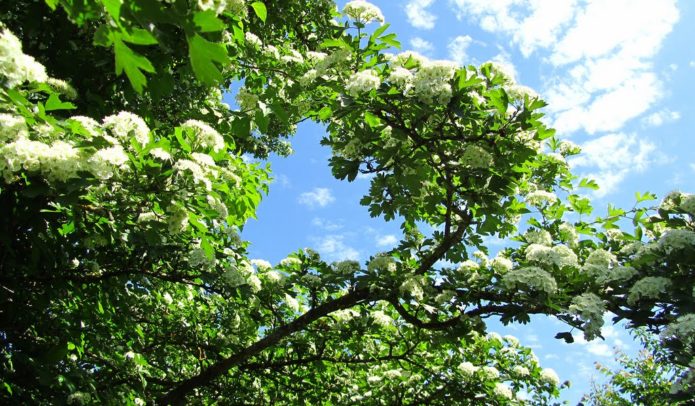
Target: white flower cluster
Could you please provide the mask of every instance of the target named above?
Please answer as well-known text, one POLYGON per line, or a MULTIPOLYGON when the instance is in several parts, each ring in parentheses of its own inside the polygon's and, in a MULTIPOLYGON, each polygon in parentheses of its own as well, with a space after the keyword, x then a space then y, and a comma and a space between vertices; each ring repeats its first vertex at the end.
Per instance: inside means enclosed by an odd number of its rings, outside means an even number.
POLYGON ((481 266, 476 262, 471 260, 467 260, 463 262, 462 262, 458 268, 459 273, 460 272, 469 272, 478 270, 481 266))
POLYGON ((458 368, 464 376, 465 376, 469 377, 474 375, 479 369, 478 367, 467 361, 465 361, 460 364, 459 364, 458 368))
POLYGON ((209 269, 215 266, 216 262, 216 259, 207 255, 203 249, 199 247, 194 247, 189 253, 188 257, 188 261, 191 267, 196 268, 209 269))
POLYGON ((681 341, 684 347, 692 353, 695 349, 695 314, 686 314, 679 317, 665 329, 662 334, 662 338, 668 340, 677 340, 681 341))
POLYGON ((371 316, 375 324, 376 324, 383 327, 389 327, 393 324, 393 319, 382 311, 381 310, 377 310, 377 311, 372 312, 371 316))
POLYGON ((553 242, 552 236, 548 231, 544 230, 528 230, 524 235, 524 239, 530 244, 535 244, 547 246, 552 246, 553 242))
POLYGON ((0 113, 0 142, 10 142, 20 138, 25 138, 29 135, 27 126, 24 117, 6 113, 0 113))
POLYGON ((250 262, 253 265, 260 271, 268 271, 268 270, 272 269, 272 265, 267 261, 262 259, 251 259, 250 262))
POLYGON ((419 277, 411 276, 402 283, 400 287, 401 291, 409 294, 418 301, 422 300, 424 296, 424 292, 423 288, 424 282, 424 277, 419 277))
POLYGON ((394 272, 398 269, 396 265, 391 257, 386 255, 376 255, 368 264, 368 271, 371 272, 383 271, 394 272))
POLYGON ((491 262, 491 266, 494 271, 500 274, 505 274, 513 269, 513 262, 509 259, 503 256, 497 255, 491 262))
POLYGON ((597 277, 608 272, 612 265, 616 263, 616 257, 611 253, 601 249, 593 250, 585 261, 584 265, 582 267, 582 271, 594 277, 597 277))
POLYGON ((414 76, 411 71, 400 66, 394 66, 391 71, 388 77, 387 81, 401 90, 405 92, 409 91, 409 87, 412 83, 414 76))
POLYGON ((203 184, 207 191, 212 191, 212 182, 207 178, 208 171, 204 170, 199 164, 193 161, 186 159, 179 159, 173 166, 174 170, 181 176, 185 176, 185 174, 189 172, 195 184, 203 184))
POLYGON ((497 396, 506 399, 512 399, 513 397, 513 393, 510 387, 503 383, 497 382, 494 387, 493 389, 493 393, 497 396))
POLYGON ((560 154, 564 156, 573 155, 579 154, 581 152, 581 148, 573 142, 565 140, 559 143, 559 150, 560 154))
POLYGON ((462 165, 475 169, 486 169, 494 165, 494 161, 492 155, 485 149, 475 144, 471 144, 466 146, 464 151, 460 158, 462 165))
POLYGON ((536 207, 540 207, 546 204, 552 204, 557 201, 557 197, 554 193, 542 190, 538 190, 531 192, 526 195, 526 202, 536 207))
POLYGON ((189 130, 194 133, 201 147, 211 149, 214 151, 219 151, 225 148, 224 138, 219 133, 219 132, 207 124, 201 121, 192 119, 185 122, 180 126, 185 130, 189 130))
POLYGON ((247 7, 244 0, 197 0, 197 6, 201 11, 205 11, 212 10, 215 14, 219 14, 225 11, 229 11, 233 14, 243 17, 247 16, 247 7))
POLYGON ((504 288, 508 290, 521 289, 544 292, 551 295, 557 291, 557 283, 553 276, 546 271, 538 267, 532 266, 515 270, 506 274, 502 278, 502 284, 504 288))
POLYGON ((560 240, 566 243, 570 246, 576 246, 579 240, 577 231, 575 227, 569 223, 563 222, 558 228, 560 240))
POLYGON ((127 145, 127 142, 132 135, 141 145, 145 145, 149 143, 149 136, 150 130, 142 118, 135 114, 123 111, 115 115, 108 116, 103 119, 103 128, 107 129, 118 139, 119 139, 127 145))
POLYGON ((685 229, 669 229, 659 239, 658 243, 661 249, 668 254, 685 249, 695 250, 695 232, 685 229))
POLYGON ((353 97, 357 97, 362 94, 378 89, 381 83, 381 80, 377 72, 372 69, 368 69, 363 71, 357 72, 351 75, 345 88, 348 94, 353 97))
POLYGON ((557 386, 560 384, 560 380, 557 374, 553 369, 549 368, 544 368, 546 369, 543 369, 540 376, 541 380, 542 381, 552 386, 557 386))
POLYGON ((296 266, 301 266, 301 262, 302 261, 297 258, 293 257, 288 257, 281 260, 280 263, 281 266, 288 267, 292 268, 296 266))
POLYGON ((169 233, 173 234, 177 234, 183 231, 187 228, 189 221, 188 212, 181 206, 172 203, 167 210, 167 225, 169 233))
POLYGON ((238 104, 242 111, 254 111, 257 109, 259 100, 258 96, 252 92, 246 89, 246 87, 242 87, 236 96, 237 105, 238 104))
POLYGON ((592 293, 584 293, 584 294, 574 297, 568 309, 570 313, 579 316, 583 322, 582 327, 585 336, 587 340, 591 340, 599 336, 603 325, 603 316, 606 311, 603 301, 596 295, 592 293))
POLYGON ((384 17, 380 9, 376 6, 364 0, 355 0, 347 3, 346 4, 343 9, 343 14, 353 19, 358 22, 366 24, 374 21, 385 22, 384 17))
POLYGON ((525 252, 527 260, 539 263, 548 266, 554 265, 560 268, 569 267, 575 268, 578 267, 578 259, 575 253, 568 247, 564 245, 558 245, 551 248, 544 245, 536 244, 531 244, 526 248, 525 252))
POLYGON ((9 88, 13 88, 26 82, 47 82, 48 76, 44 66, 39 63, 32 57, 23 53, 21 42, 12 32, 4 28, 0 34, 0 82, 9 88))
POLYGON ((619 283, 626 282, 633 278, 638 273, 634 268, 626 266, 618 266, 611 269, 607 272, 601 274, 596 277, 596 282, 601 285, 607 285, 618 282, 619 283))
POLYGON ((628 304, 635 305, 640 299, 657 299, 671 287, 672 283, 670 279, 663 277, 658 277, 650 276, 641 279, 634 284, 630 289, 627 300, 628 304))
POLYGON ((452 94, 452 89, 450 83, 458 67, 454 62, 448 61, 423 61, 414 76, 412 86, 412 93, 422 102, 428 104, 437 103, 441 105, 447 104, 451 98, 452 94))

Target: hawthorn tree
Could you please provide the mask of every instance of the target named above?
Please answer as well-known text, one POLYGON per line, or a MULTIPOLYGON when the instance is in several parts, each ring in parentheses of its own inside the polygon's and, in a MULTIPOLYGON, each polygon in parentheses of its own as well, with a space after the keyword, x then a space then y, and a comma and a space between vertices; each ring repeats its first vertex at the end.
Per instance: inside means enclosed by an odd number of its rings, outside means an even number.
POLYGON ((495 64, 461 67, 447 61, 432 61, 411 52, 389 53, 400 45, 376 7, 366 1, 350 1, 339 13, 330 0, 290 0, 268 4, 238 0, 22 0, 0 4, 0 173, 0 239, 0 333, 4 400, 23 403, 119 404, 258 403, 479 404, 523 403, 520 392, 532 403, 550 403, 562 386, 554 371, 542 368, 531 351, 513 338, 486 333, 485 320, 496 316, 504 322, 527 322, 531 314, 554 315, 591 338, 599 337, 605 311, 660 333, 673 361, 685 366, 682 382, 693 378, 693 276, 695 198, 687 194, 670 195, 656 212, 640 206, 628 211, 611 208, 604 218, 591 218, 591 203, 578 191, 596 184, 572 175, 565 159, 580 152, 573 144, 558 140, 541 119, 544 102, 530 89, 516 84, 495 64), (312 250, 299 250, 277 264, 249 258, 239 232, 268 189, 269 169, 245 158, 291 153, 288 140, 299 122, 309 119, 326 124, 333 175, 351 181, 360 173, 373 174, 369 193, 361 200, 373 216, 401 222, 402 238, 396 249, 375 254, 364 264, 352 261, 326 263, 312 250), (489 259, 486 236, 514 239, 515 245, 489 259), (233 84, 239 109, 231 110, 221 97, 233 84), (634 221, 634 232, 616 231, 627 219, 634 221))

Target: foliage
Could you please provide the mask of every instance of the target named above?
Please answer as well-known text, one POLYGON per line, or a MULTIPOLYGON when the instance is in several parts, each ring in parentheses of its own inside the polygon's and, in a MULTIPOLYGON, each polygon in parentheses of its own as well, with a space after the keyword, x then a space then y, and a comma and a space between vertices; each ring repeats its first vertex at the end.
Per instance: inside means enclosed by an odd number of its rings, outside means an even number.
POLYGON ((515 339, 486 333, 485 318, 500 317, 503 322, 527 322, 531 314, 555 315, 590 338, 599 337, 605 311, 660 332, 672 360, 688 366, 693 352, 693 196, 670 196, 654 216, 640 205, 628 212, 612 208, 606 218, 591 219, 591 203, 578 191, 596 184, 571 174, 566 159, 580 152, 572 143, 558 141, 542 120, 543 101, 530 89, 517 85, 495 63, 463 67, 411 53, 387 53, 399 43, 386 24, 372 29, 383 17, 377 8, 363 1, 348 2, 341 16, 327 0, 292 0, 268 4, 235 0, 23 0, 0 5, 3 26, 0 41, 0 206, 5 211, 0 219, 0 346, 4 400, 22 403, 116 403, 120 404, 257 403, 479 404, 524 403, 523 392, 533 404, 550 404, 562 386, 554 371, 542 368, 533 354, 515 339), (327 124, 324 144, 332 148, 331 167, 336 178, 352 180, 360 173, 373 175, 369 192, 362 200, 372 215, 402 222, 403 237, 397 247, 362 264, 350 261, 328 264, 310 249, 297 251, 278 264, 250 259, 238 234, 268 188, 269 169, 249 158, 292 152, 286 139, 305 118, 327 124), (486 236, 516 239, 515 245, 488 259, 486 236), (221 99, 231 86, 240 109, 232 110, 221 99), (615 231, 625 217, 634 220, 635 234, 615 231))
POLYGON ((616 360, 621 368, 613 370, 603 365, 597 364, 597 369, 608 378, 607 382, 593 387, 591 393, 585 395, 584 401, 591 405, 652 405, 685 404, 680 402, 674 402, 671 389, 674 378, 684 373, 684 368, 668 361, 668 355, 656 337, 642 330, 635 330, 636 335, 644 348, 634 359, 619 351, 616 360))

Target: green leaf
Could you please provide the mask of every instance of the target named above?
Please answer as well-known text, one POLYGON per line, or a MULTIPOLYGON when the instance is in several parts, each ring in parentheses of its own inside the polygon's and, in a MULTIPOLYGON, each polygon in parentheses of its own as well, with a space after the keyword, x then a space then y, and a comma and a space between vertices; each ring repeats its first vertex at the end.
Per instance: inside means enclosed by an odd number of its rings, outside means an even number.
POLYGON ((75 105, 69 102, 62 102, 57 94, 51 94, 46 102, 45 106, 45 110, 48 111, 63 110, 67 110, 76 109, 75 105))
POLYGON ((223 30, 226 26, 222 20, 221 21, 211 9, 206 11, 200 12, 195 13, 193 20, 196 27, 198 27, 200 32, 215 32, 223 30))
POLYGON ((103 4, 106 10, 112 17, 117 24, 119 24, 120 16, 120 11, 122 4, 122 0, 102 0, 102 4, 103 4))
POLYGON ((198 34, 192 36, 188 36, 187 39, 189 47, 189 56, 192 68, 198 80, 207 85, 215 85, 222 81, 222 75, 216 64, 225 65, 229 63, 229 59, 224 45, 208 41, 198 34))
POLYGON ((587 188, 593 190, 597 190, 599 189, 599 185, 592 179, 587 178, 583 178, 579 183, 579 187, 583 188, 587 188))
POLYGON ((635 196, 638 204, 639 203, 646 201, 655 200, 658 198, 655 194, 648 192, 643 193, 637 192, 636 191, 635 196))
POLYGON ((125 31, 121 33, 122 39, 127 42, 137 45, 152 45, 158 43, 157 39, 148 31, 140 28, 136 28, 130 31, 125 31))
POLYGON ((401 43, 397 40, 396 39, 397 37, 395 33, 394 33, 383 36, 379 39, 384 43, 392 46, 399 49, 401 48, 401 43))
POLYGON ((255 14, 264 22, 266 21, 267 15, 267 10, 265 4, 259 1, 252 3, 251 6, 254 10, 255 14))
POLYGON ((114 38, 114 46, 116 65, 116 73, 119 75, 125 72, 133 88, 139 93, 141 93, 147 81, 145 76, 142 71, 154 73, 155 69, 149 60, 145 57, 135 52, 131 49, 119 38, 114 38))

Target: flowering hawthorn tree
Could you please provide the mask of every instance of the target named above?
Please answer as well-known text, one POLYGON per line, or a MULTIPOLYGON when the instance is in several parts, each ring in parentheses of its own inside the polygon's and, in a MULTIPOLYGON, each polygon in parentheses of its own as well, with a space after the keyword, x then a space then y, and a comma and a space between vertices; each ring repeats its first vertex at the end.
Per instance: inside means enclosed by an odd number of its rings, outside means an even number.
POLYGON ((562 386, 554 371, 542 368, 531 351, 512 337, 486 333, 485 318, 527 322, 531 314, 554 315, 591 338, 599 337, 605 311, 660 332, 673 360, 693 369, 693 196, 685 194, 670 195, 654 217, 645 207, 624 211, 612 208, 606 218, 590 219, 591 203, 574 190, 596 186, 571 174, 565 158, 580 152, 576 145, 558 141, 541 120, 544 102, 530 89, 517 85, 495 64, 462 67, 446 61, 432 61, 414 53, 387 53, 399 45, 376 7, 366 1, 350 1, 339 14, 330 0, 289 0, 270 5, 242 0, 22 0, 0 4, 0 173, 0 237, 0 321, 2 398, 19 403, 121 404, 258 403, 479 404, 550 403, 562 386), (291 254, 278 264, 249 258, 239 232, 268 188, 269 170, 242 157, 291 153, 287 139, 302 119, 326 123, 331 168, 336 178, 352 180, 360 173, 373 174, 370 191, 362 200, 373 216, 402 222, 403 237, 390 252, 376 253, 364 265, 350 260, 329 264, 308 248, 291 254), (516 245, 488 259, 485 236, 515 239, 516 245), (237 95, 239 111, 222 103, 222 92, 233 83, 244 83, 237 95), (624 217, 634 220, 635 233, 616 231, 624 217))

